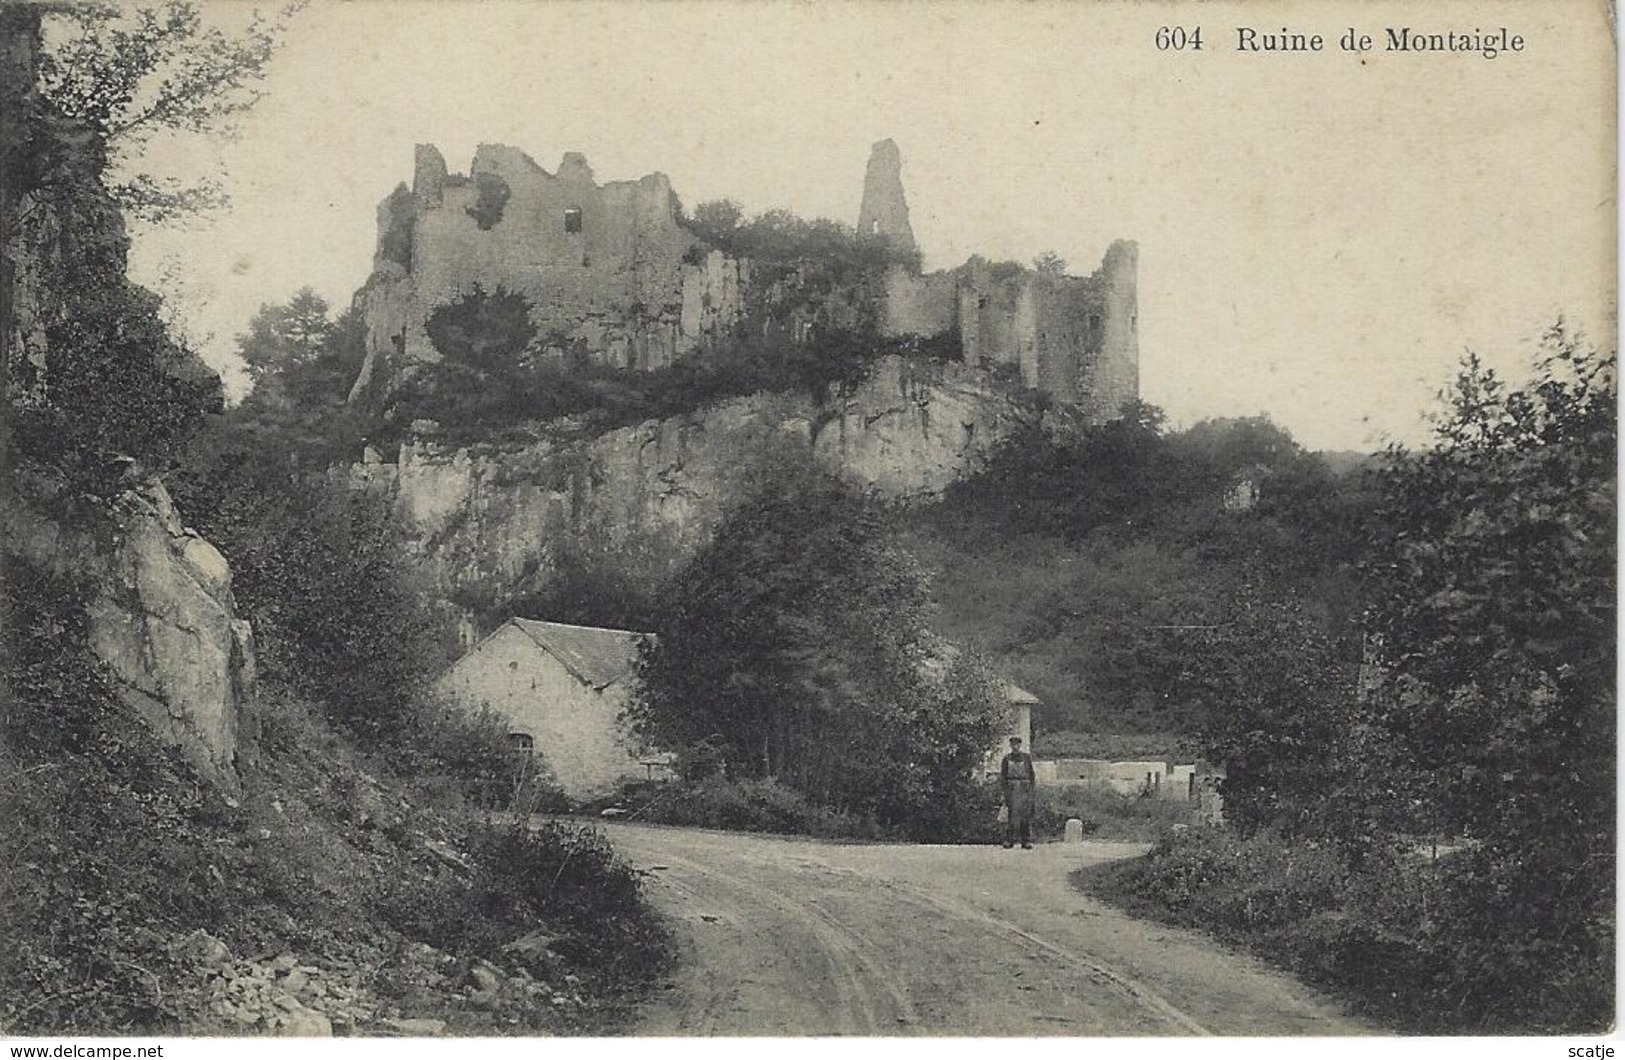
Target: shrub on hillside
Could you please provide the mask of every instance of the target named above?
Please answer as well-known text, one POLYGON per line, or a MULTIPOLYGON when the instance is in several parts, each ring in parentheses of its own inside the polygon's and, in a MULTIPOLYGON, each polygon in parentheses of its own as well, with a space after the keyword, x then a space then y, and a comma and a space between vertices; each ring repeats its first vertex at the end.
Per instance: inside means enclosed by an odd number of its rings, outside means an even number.
POLYGON ((168 947, 180 930, 215 922, 226 910, 206 874, 213 857, 199 818, 223 811, 206 787, 119 702, 112 683, 88 653, 78 587, 20 563, 10 563, 3 584, 0 655, 8 691, 0 705, 0 839, 0 928, 0 1031, 101 1032, 176 1028, 198 1009, 199 998, 184 976, 185 962, 168 947))
POLYGON ((973 652, 950 652, 929 633, 929 588, 917 561, 897 544, 879 504, 816 470, 789 463, 729 510, 713 539, 664 585, 657 602, 653 639, 639 653, 639 694, 625 709, 633 730, 654 745, 680 749, 703 743, 721 752, 730 779, 775 780, 818 806, 878 821, 884 829, 916 839, 945 838, 974 786, 973 776, 1004 722, 1004 689, 973 652))
POLYGON ((385 752, 392 772, 406 779, 430 802, 465 802, 482 809, 514 809, 523 813, 562 809, 565 802, 540 758, 516 752, 508 740, 508 724, 488 708, 474 711, 426 693, 415 698, 402 730, 390 738, 385 752))
POLYGON ((1411 1031, 1469 1033, 1547 1032, 1598 1029, 1597 1015, 1611 1009, 1612 983, 1588 972, 1589 963, 1554 960, 1553 954, 1572 954, 1577 942, 1519 929, 1506 905, 1529 900, 1527 895, 1495 892, 1506 870, 1484 867, 1494 854, 1473 848, 1432 861, 1411 855, 1365 859, 1356 871, 1331 845, 1311 846, 1262 831, 1244 840, 1226 831, 1196 829, 1167 835, 1143 858, 1090 867, 1074 877, 1080 886, 1136 914, 1209 931, 1349 997, 1367 1011, 1411 1031))
POLYGON ((550 973, 550 962, 562 958, 592 973, 608 988, 621 988, 646 981, 670 964, 670 939, 652 909, 644 903, 638 872, 616 857, 607 839, 595 829, 566 822, 483 824, 464 819, 461 846, 466 852, 466 871, 454 877, 424 877, 405 871, 379 891, 375 906, 388 923, 407 937, 461 958, 505 960, 505 947, 537 931, 547 938, 545 949, 537 948, 526 957, 537 974, 550 973))

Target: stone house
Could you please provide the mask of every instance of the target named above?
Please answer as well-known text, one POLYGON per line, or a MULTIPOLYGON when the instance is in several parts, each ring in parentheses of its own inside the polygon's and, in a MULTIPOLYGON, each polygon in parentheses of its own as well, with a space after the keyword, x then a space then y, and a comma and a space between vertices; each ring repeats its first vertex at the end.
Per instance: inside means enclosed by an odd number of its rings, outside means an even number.
POLYGON ((543 758, 560 788, 572 799, 585 799, 612 793, 622 782, 646 779, 665 766, 665 756, 642 753, 619 719, 633 685, 638 644, 650 635, 636 632, 513 618, 483 639, 436 681, 435 689, 468 708, 488 707, 506 720, 514 749, 543 758))

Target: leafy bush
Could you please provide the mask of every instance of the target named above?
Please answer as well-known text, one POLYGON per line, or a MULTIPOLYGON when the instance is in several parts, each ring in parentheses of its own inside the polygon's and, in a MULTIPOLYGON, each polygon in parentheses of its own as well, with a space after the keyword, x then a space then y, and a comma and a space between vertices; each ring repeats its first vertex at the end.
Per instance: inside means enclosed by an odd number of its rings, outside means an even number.
POLYGON ((507 722, 487 708, 474 713, 459 705, 431 695, 420 695, 413 699, 413 709, 400 730, 392 734, 384 745, 392 772, 407 779, 432 802, 466 802, 483 809, 513 809, 518 812, 554 811, 565 806, 564 798, 539 758, 515 752, 509 743, 507 722))
POLYGON ((825 218, 806 220, 784 210, 768 211, 745 221, 738 205, 726 200, 700 203, 685 224, 700 238, 733 256, 745 257, 762 266, 825 264, 837 279, 851 280, 867 273, 881 272, 893 264, 919 269, 919 252, 899 248, 883 236, 861 234, 848 225, 825 218))
POLYGON ((621 989, 647 980, 667 967, 673 955, 663 924, 643 900, 639 875, 618 858, 601 832, 567 822, 546 822, 532 827, 522 821, 504 826, 463 821, 467 833, 459 843, 467 853, 468 873, 459 876, 425 880, 406 872, 381 891, 377 900, 380 913, 401 933, 457 956, 503 959, 503 946, 538 930, 550 938, 548 950, 599 976, 602 983, 621 989))
POLYGON ((275 450, 266 451, 252 433, 237 432, 227 424, 175 483, 177 503, 232 563, 234 595, 240 612, 253 622, 265 676, 328 708, 339 723, 374 747, 407 737, 419 722, 419 694, 446 655, 441 626, 410 584, 401 560, 399 527, 385 501, 329 479, 298 475, 275 450))
POLYGON ((1525 892, 1505 889, 1510 873, 1493 852, 1479 847, 1447 855, 1434 864, 1412 854, 1364 859, 1357 869, 1331 845, 1312 846, 1263 832, 1244 839, 1220 830, 1193 829, 1164 836, 1144 858, 1090 867, 1074 875, 1078 885, 1138 915, 1210 931, 1350 998, 1364 1010, 1407 1031, 1443 1033, 1575 1033, 1603 1029, 1611 1019, 1613 992, 1606 924, 1562 936, 1530 930, 1518 907, 1534 900, 1541 884, 1526 876, 1525 892))
MULTIPOLYGON (((641 371, 603 363, 578 343, 562 342, 556 354, 534 350, 534 330, 514 307, 525 305, 523 298, 500 291, 489 296, 476 292, 440 309, 430 318, 431 334, 443 358, 410 374, 395 396, 394 426, 375 427, 380 440, 416 418, 436 421, 453 443, 488 440, 518 426, 579 416, 592 431, 605 431, 649 420, 679 416, 720 401, 754 393, 799 392, 822 402, 831 386, 851 385, 864 377, 882 355, 915 353, 906 343, 843 330, 825 330, 804 341, 777 331, 751 331, 721 346, 696 352, 666 367, 641 371)), ((930 346, 918 356, 941 356, 938 346, 930 346)))

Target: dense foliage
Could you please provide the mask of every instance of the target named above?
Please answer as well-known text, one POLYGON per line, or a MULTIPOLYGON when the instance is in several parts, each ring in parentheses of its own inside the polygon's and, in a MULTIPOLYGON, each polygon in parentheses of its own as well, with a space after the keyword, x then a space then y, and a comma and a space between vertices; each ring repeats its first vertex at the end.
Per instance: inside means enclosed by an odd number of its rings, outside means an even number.
POLYGON ((1532 383, 1510 389, 1474 359, 1458 377, 1432 449, 1390 451, 1381 478, 1385 505, 1370 565, 1372 606, 1369 625, 1376 651, 1378 684, 1369 703, 1372 724, 1393 745, 1392 759, 1437 827, 1473 841, 1453 867, 1452 906, 1440 919, 1438 944, 1475 975, 1453 985, 1462 1006, 1497 1005, 1511 1021, 1579 1026, 1607 1024, 1612 1013, 1615 855, 1617 357, 1596 351, 1558 325, 1550 332, 1532 383))
POLYGON ((713 540, 664 588, 655 610, 654 641, 641 660, 641 696, 630 713, 641 733, 664 747, 711 746, 733 779, 773 779, 822 807, 875 819, 880 826, 920 835, 941 835, 960 815, 960 803, 973 797, 971 778, 1003 724, 1000 686, 972 654, 946 651, 928 635, 929 588, 915 562, 890 539, 881 510, 844 486, 815 472, 783 469, 727 515, 713 540))
POLYGON ((488 441, 512 430, 522 435, 540 423, 572 417, 583 430, 604 431, 645 421, 682 415, 722 400, 760 392, 801 392, 821 403, 830 388, 863 379, 876 360, 888 354, 933 355, 933 349, 917 350, 907 342, 841 330, 822 331, 808 341, 774 330, 742 333, 729 343, 695 352, 666 367, 644 370, 613 365, 588 352, 580 343, 539 335, 529 317, 530 305, 522 295, 499 288, 489 292, 478 287, 431 312, 425 327, 442 359, 412 371, 394 396, 391 421, 370 426, 371 437, 384 444, 400 426, 422 418, 436 422, 453 442, 488 441))
MULTIPOLYGON (((205 527, 233 561, 237 602, 261 635, 259 693, 236 704, 239 735, 231 778, 204 780, 154 734, 91 647, 98 564, 30 542, 8 542, 0 595, 0 851, 0 1034, 265 1032, 299 1008, 303 1030, 380 1032, 399 1011, 447 1019, 456 1033, 601 1030, 619 992, 658 972, 668 956, 663 930, 641 899, 637 879, 594 832, 574 828, 508 835, 485 830, 469 799, 505 805, 524 782, 497 723, 426 701, 420 687, 436 657, 429 621, 400 573, 388 513, 373 499, 333 485, 319 472, 335 448, 335 389, 360 348, 354 319, 331 322, 314 295, 263 310, 242 342, 259 386, 244 407, 218 418, 219 382, 164 332, 154 298, 126 281, 123 225, 104 185, 105 140, 152 126, 192 130, 237 110, 269 43, 257 27, 241 42, 202 28, 192 5, 172 2, 159 13, 88 6, 52 10, 82 34, 56 39, 43 97, 29 94, 27 69, 2 72, 0 214, 5 244, 0 332, 45 342, 6 353, 9 442, 4 498, 41 537, 53 519, 69 531, 109 529, 112 494, 168 471, 190 522, 205 527), (501 988, 475 1003, 461 989, 475 969, 501 988), (520 956, 510 948, 521 931, 542 940, 520 956)), ((0 9, 7 56, 27 55, 40 10, 15 4, 0 9)))
POLYGON ((1410 1030, 1574 1032, 1602 1029, 1613 1020, 1615 716, 1616 362, 1557 327, 1529 385, 1510 388, 1472 359, 1464 366, 1429 449, 1388 451, 1375 478, 1378 508, 1365 550, 1364 677, 1350 696, 1338 666, 1302 637, 1269 643, 1299 622, 1272 622, 1246 636, 1264 697, 1234 696, 1215 734, 1228 767, 1226 813, 1249 837, 1189 836, 1162 843, 1148 859, 1101 873, 1087 884, 1134 909, 1218 931, 1344 991, 1410 1030), (1438 854, 1427 860, 1416 851, 1424 837, 1438 854))
MULTIPOLYGON (((58 101, 32 94, 5 100, 7 135, 0 149, 0 236, 7 244, 2 326, 9 337, 23 313, 30 348, 6 350, 7 396, 14 404, 6 418, 18 458, 57 469, 83 488, 102 494, 115 479, 109 466, 116 457, 133 457, 152 469, 165 469, 221 398, 219 379, 164 331, 157 298, 129 282, 125 275, 127 245, 122 218, 102 183, 107 164, 105 145, 65 116, 58 101), (11 259, 34 268, 26 284, 11 259)), ((4 12, 6 33, 27 36, 38 9, 15 9, 4 12)))
POLYGON ((1270 700, 1281 710, 1296 710, 1290 694, 1273 679, 1294 671, 1293 687, 1315 686, 1323 662, 1345 673, 1346 683, 1326 682, 1326 693, 1352 694, 1352 663, 1359 658, 1354 561, 1372 501, 1360 475, 1336 473, 1265 419, 1208 421, 1179 432, 1165 430, 1159 409, 1137 404, 1118 421, 1076 432, 1040 425, 1014 436, 978 475, 950 487, 941 503, 907 517, 910 545, 945 574, 936 581, 944 633, 981 644, 1014 679, 1040 696, 1041 749, 1051 734, 1070 734, 1048 752, 1112 758, 1211 753, 1246 731, 1225 714, 1233 702, 1270 700))
MULTIPOLYGON (((116 162, 132 162, 150 138, 159 132, 230 133, 236 120, 260 98, 259 88, 291 16, 303 2, 290 3, 275 17, 254 12, 246 24, 228 31, 204 17, 202 5, 188 0, 165 0, 160 4, 139 7, 92 3, 52 6, 48 28, 48 44, 38 71, 42 93, 65 117, 113 148, 116 162)), ((108 189, 124 209, 145 220, 159 221, 226 202, 223 186, 209 179, 188 184, 172 175, 138 171, 124 165, 108 189)))
POLYGON ((707 243, 732 256, 750 258, 752 262, 771 269, 786 265, 820 270, 828 283, 852 282, 895 265, 919 269, 919 252, 898 248, 884 236, 860 234, 850 226, 827 218, 804 219, 784 210, 772 210, 747 219, 738 205, 726 199, 698 204, 691 218, 680 219, 691 231, 707 243))

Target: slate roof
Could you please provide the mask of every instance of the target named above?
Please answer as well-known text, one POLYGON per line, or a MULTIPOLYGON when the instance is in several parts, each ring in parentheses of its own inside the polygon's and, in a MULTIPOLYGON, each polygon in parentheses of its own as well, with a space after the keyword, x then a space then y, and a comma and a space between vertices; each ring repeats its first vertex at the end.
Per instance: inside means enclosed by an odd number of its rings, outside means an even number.
POLYGON ((631 631, 514 618, 509 621, 540 647, 551 654, 580 681, 596 690, 632 677, 635 667, 638 644, 653 635, 631 631))
POLYGON ((1008 703, 1024 705, 1037 705, 1040 701, 1037 697, 1009 681, 1004 679, 1003 683, 1008 703))

